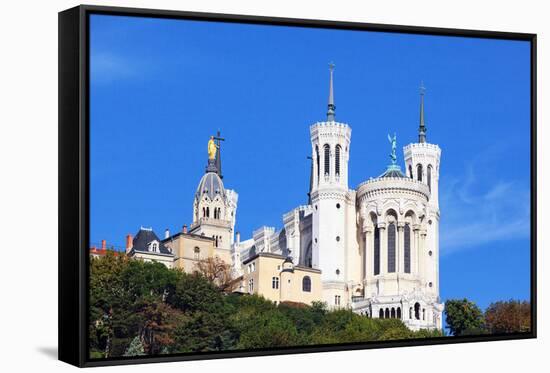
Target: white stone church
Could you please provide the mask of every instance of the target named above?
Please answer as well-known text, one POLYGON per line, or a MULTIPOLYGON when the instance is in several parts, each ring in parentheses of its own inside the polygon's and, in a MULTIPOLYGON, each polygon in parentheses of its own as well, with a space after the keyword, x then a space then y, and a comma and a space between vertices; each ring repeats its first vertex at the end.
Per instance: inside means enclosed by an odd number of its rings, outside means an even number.
POLYGON ((307 303, 317 300, 326 302, 331 308, 345 307, 370 318, 399 318, 412 330, 442 328, 443 305, 439 297, 439 223, 440 215, 438 199, 439 170, 441 150, 438 145, 427 143, 424 119, 424 92, 422 87, 420 98, 420 120, 418 141, 404 147, 405 174, 396 161, 396 137, 390 138, 392 145, 391 163, 380 176, 368 178, 353 189, 348 185, 348 165, 351 142, 351 126, 336 120, 333 87, 333 67, 331 65, 327 120, 310 125, 312 164, 310 178, 309 204, 295 208, 284 214, 282 228, 261 227, 253 232, 253 237, 242 241, 239 234, 234 234, 238 197, 237 192, 225 188, 221 171, 220 136, 210 139, 208 167, 199 184, 193 203, 193 222, 189 230, 172 236, 167 232, 163 243, 174 257, 174 263, 192 255, 191 261, 201 259, 204 252, 212 252, 231 263, 235 277, 241 280, 239 291, 258 294, 277 302, 289 301, 307 303), (215 251, 203 249, 195 242, 209 240, 215 251), (179 244, 181 251, 176 250, 176 240, 184 238, 190 242, 179 244))

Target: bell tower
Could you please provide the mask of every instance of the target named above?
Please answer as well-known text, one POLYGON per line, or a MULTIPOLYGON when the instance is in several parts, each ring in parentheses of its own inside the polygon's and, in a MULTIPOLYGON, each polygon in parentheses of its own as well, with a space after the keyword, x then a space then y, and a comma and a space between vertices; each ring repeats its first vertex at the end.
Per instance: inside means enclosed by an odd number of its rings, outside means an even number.
POLYGON ((345 301, 345 284, 347 280, 346 267, 346 220, 348 210, 352 208, 347 198, 348 190, 348 166, 351 135, 351 128, 347 124, 336 121, 336 108, 334 100, 334 64, 330 63, 330 74, 327 119, 323 122, 318 122, 310 126, 310 136, 312 148, 312 160, 313 164, 310 196, 313 214, 312 229, 312 266, 322 271, 321 279, 323 284, 323 292, 325 300, 329 306, 343 306, 345 301))
POLYGON ((421 82, 420 91, 420 113, 418 133, 418 142, 410 144, 404 147, 404 154, 407 176, 423 183, 427 184, 430 192, 426 213, 422 221, 422 226, 421 230, 426 236, 426 248, 425 252, 419 253, 419 258, 424 264, 424 273, 420 273, 423 288, 427 293, 437 295, 439 294, 439 223, 440 219, 439 200, 439 177, 441 150, 438 145, 427 142, 427 128, 425 122, 424 106, 425 88, 421 82))

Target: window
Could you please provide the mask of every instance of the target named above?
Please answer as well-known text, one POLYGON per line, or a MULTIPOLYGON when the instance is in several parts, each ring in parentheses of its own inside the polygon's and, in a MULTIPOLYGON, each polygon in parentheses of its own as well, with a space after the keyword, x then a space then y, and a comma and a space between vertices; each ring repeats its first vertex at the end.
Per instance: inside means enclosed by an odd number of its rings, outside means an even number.
POLYGON ((337 236, 336 239, 337 242, 341 241, 340 240, 340 236, 337 236))
POLYGON ((315 149, 316 153, 316 161, 317 183, 319 183, 320 171, 320 158, 319 149, 317 145, 315 149))
POLYGON ((401 309, 399 306, 397 309, 396 317, 399 319, 401 319, 401 309))
POLYGON ((389 308, 386 308, 385 311, 385 318, 390 318, 390 313, 389 308))
POLYGON ((272 288, 275 289, 279 289, 279 277, 272 277, 272 288))
POLYGON ((410 225, 406 224, 404 228, 404 269, 405 273, 411 273, 411 234, 410 225))
POLYGON ((391 310, 390 318, 391 316, 391 318, 395 318, 396 316, 396 312, 395 308, 392 307, 391 310))
POLYGON ((379 318, 383 319, 384 317, 384 311, 385 310, 381 309, 379 311, 379 318))
POLYGON ((200 258, 200 249, 199 247, 195 247, 194 250, 194 258, 195 260, 199 260, 200 258))
POLYGON ((388 273, 392 273, 396 271, 396 228, 395 223, 391 222, 388 226, 388 273))
POLYGON ((335 149, 335 173, 338 177, 340 174, 340 162, 341 146, 339 145, 337 145, 335 149))
POLYGON ((340 305, 341 300, 341 296, 339 295, 335 295, 335 305, 338 306, 340 305))
POLYGON ((302 281, 302 290, 305 292, 311 292, 311 280, 309 276, 305 276, 302 281))
POLYGON ((255 270, 255 266, 256 268, 255 263, 254 261, 252 264, 252 272, 256 271, 255 270))
POLYGON ((157 242, 153 242, 151 245, 151 249, 153 252, 157 252, 159 251, 158 248, 158 244, 157 242))
POLYGON ((422 309, 422 320, 425 320, 425 313, 426 315, 425 309, 422 309))
POLYGON ((218 218, 217 213, 217 209, 214 209, 214 219, 217 219, 218 218))
POLYGON ((209 217, 209 207, 206 207, 206 217, 209 217))
POLYGON ((324 147, 324 174, 326 175, 330 175, 330 146, 327 144, 325 144, 324 147))
POLYGON ((253 279, 249 279, 249 285, 248 283, 249 289, 249 293, 253 293, 254 289, 254 281, 253 279))
POLYGON ((419 164, 417 166, 417 179, 418 181, 422 181, 422 175, 423 171, 422 166, 423 165, 419 164))
POLYGON ((409 319, 412 319, 413 317, 413 309, 411 306, 409 309, 409 319))
POLYGON ((409 176, 412 180, 413 178, 413 174, 412 167, 413 166, 409 165, 409 176))
POLYGON ((415 303, 414 308, 415 319, 420 320, 420 305, 417 301, 417 303, 415 303))
POLYGON ((427 182, 430 192, 431 190, 431 181, 432 167, 430 164, 427 169, 427 182))
POLYGON ((374 234, 374 275, 376 275, 380 274, 380 232, 378 227, 375 227, 374 234))
POLYGON ((203 206, 202 210, 203 212, 203 217, 206 217, 206 210, 203 206))

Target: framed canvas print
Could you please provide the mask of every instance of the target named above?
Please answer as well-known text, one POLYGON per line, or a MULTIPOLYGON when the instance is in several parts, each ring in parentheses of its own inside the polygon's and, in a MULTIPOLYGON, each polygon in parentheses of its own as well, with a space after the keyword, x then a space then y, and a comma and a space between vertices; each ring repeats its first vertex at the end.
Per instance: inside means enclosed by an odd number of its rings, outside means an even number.
POLYGON ((107 365, 531 338, 536 337, 536 141, 536 35, 529 34, 447 29, 90 6, 81 6, 59 13, 59 358, 78 367, 107 365))

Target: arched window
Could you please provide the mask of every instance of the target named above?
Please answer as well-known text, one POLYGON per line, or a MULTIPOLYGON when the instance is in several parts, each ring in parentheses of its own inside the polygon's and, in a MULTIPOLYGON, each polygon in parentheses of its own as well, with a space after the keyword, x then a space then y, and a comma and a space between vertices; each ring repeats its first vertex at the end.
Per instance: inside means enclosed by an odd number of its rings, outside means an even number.
POLYGON ((385 310, 381 309, 379 311, 379 318, 383 319, 384 317, 384 311, 385 310))
POLYGON ((206 217, 209 217, 209 207, 206 207, 206 217))
POLYGON ((409 176, 412 180, 413 178, 413 172, 412 167, 413 166, 409 165, 409 176))
POLYGON ((396 228, 395 223, 391 222, 388 226, 388 238, 387 236, 388 244, 388 273, 392 273, 396 271, 396 228))
POLYGON ((374 232, 374 275, 376 275, 380 274, 380 232, 378 227, 375 227, 374 232))
POLYGON ((415 319, 420 320, 420 305, 417 301, 417 303, 415 303, 414 308, 415 319))
POLYGON ((389 308, 386 308, 385 311, 385 318, 390 318, 390 313, 389 308))
POLYGON ((327 144, 325 144, 324 147, 324 175, 330 175, 330 146, 327 144))
POLYGON ((390 316, 391 318, 395 318, 396 316, 396 312, 395 308, 392 307, 391 310, 391 314, 390 316))
POLYGON ((432 167, 430 164, 427 169, 427 182, 430 192, 431 190, 431 181, 432 167))
POLYGON ((425 320, 425 309, 422 309, 422 320, 425 320))
POLYGON ((409 224, 405 224, 404 231, 404 269, 405 273, 411 273, 411 231, 410 226, 409 224))
POLYGON ((317 183, 319 183, 320 173, 320 158, 319 149, 317 145, 316 146, 315 150, 316 154, 316 169, 317 183))
POLYGON ((418 181, 422 181, 422 177, 423 169, 421 164, 418 164, 417 167, 417 179, 418 181))
POLYGON ((309 276, 304 276, 302 282, 302 290, 305 292, 311 292, 311 280, 309 276))
POLYGON ((200 249, 199 247, 195 247, 194 250, 194 258, 195 260, 199 260, 200 258, 200 249))
POLYGON ((218 208, 218 219, 221 219, 221 208, 218 208))
POLYGON ((409 319, 412 319, 413 317, 413 309, 411 306, 409 309, 409 319))
POLYGON ((396 315, 398 319, 399 319, 403 318, 401 316, 401 308, 399 307, 398 306, 396 315))
POLYGON ((339 145, 337 145, 335 149, 335 173, 338 177, 340 174, 340 162, 341 150, 341 146, 339 145))
POLYGON ((203 213, 203 217, 206 217, 206 211, 204 207, 202 209, 203 213))
POLYGON ((214 212, 214 219, 217 219, 218 218, 217 214, 217 210, 215 207, 214 212))

